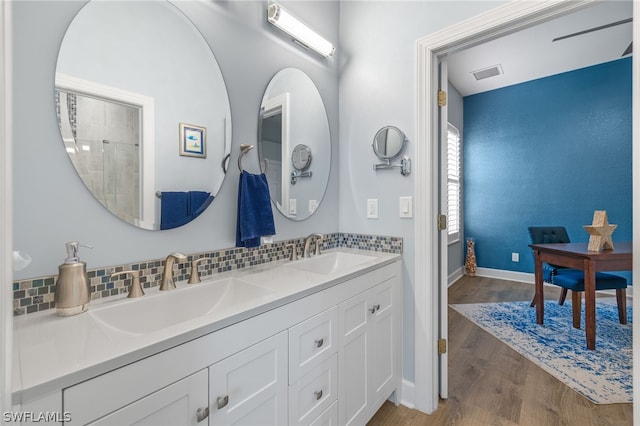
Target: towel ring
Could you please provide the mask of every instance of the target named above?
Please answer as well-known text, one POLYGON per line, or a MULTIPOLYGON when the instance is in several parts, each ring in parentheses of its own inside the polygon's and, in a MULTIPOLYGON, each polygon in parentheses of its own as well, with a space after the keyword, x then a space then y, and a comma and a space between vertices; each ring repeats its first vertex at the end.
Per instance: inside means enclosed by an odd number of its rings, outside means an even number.
POLYGON ((244 155, 252 149, 254 148, 254 145, 246 144, 241 144, 240 148, 241 152, 238 158, 238 166, 241 173, 243 170, 242 163, 242 159, 244 155))
MULTIPOLYGON (((243 171, 242 162, 242 157, 248 152, 255 147, 254 146, 254 145, 245 144, 241 144, 240 148, 241 152, 238 158, 238 166, 241 173, 243 171)), ((268 169, 268 162, 266 158, 264 161, 264 168, 263 172, 266 173, 268 169)))

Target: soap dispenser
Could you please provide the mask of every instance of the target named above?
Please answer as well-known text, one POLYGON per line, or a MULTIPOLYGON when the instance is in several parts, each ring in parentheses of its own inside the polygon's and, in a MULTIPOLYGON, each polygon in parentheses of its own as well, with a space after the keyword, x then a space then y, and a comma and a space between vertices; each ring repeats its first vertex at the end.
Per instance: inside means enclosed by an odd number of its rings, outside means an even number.
POLYGON ((78 314, 87 311, 91 296, 89 281, 86 269, 86 263, 79 260, 79 246, 94 248, 91 246, 86 246, 74 241, 66 243, 67 256, 64 263, 59 266, 59 275, 56 284, 54 300, 55 301, 56 313, 59 316, 69 316, 78 314))

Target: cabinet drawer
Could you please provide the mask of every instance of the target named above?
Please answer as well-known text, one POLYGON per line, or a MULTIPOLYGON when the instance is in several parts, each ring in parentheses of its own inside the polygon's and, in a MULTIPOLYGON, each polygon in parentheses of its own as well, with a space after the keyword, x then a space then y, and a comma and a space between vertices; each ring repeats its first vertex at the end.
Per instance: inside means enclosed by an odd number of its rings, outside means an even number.
POLYGON ((321 413, 327 409, 331 404, 337 400, 337 354, 334 354, 331 358, 327 359, 312 371, 302 377, 294 384, 289 387, 289 424, 294 425, 308 425, 315 421, 321 413))
POLYGON ((333 307, 289 329, 289 384, 295 383, 300 377, 309 372, 332 355, 337 352, 337 307, 333 307))
POLYGON ((338 401, 336 401, 313 421, 309 426, 338 426, 338 401))
POLYGON ((127 425, 191 425, 196 426, 198 422, 198 412, 208 407, 208 373, 206 369, 194 374, 133 403, 90 424, 90 426, 127 425))

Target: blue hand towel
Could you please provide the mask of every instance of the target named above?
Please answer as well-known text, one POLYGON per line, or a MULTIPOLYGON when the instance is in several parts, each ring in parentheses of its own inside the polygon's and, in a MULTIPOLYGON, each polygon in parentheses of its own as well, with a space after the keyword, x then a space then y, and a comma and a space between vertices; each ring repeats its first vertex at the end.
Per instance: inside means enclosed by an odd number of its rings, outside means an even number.
POLYGON ((202 191, 189 191, 190 203, 190 207, 191 219, 194 219, 202 213, 209 205, 212 201, 214 197, 208 192, 202 191))
POLYGON ((191 220, 191 216, 189 206, 189 198, 187 192, 176 192, 166 191, 161 193, 161 223, 160 230, 169 229, 181 226, 187 223, 191 220))
POLYGON ((242 171, 240 175, 238 193, 237 225, 236 230, 236 247, 258 247, 260 244, 260 236, 275 235, 275 228, 268 185, 265 174, 261 174, 257 175, 242 171))

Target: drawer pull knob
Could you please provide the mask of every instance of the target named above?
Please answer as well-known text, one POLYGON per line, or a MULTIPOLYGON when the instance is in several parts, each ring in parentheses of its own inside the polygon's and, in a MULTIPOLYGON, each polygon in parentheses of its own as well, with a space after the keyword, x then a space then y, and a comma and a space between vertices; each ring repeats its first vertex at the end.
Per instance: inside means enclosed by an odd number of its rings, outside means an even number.
POLYGON ((196 415, 197 422, 199 423, 206 419, 209 415, 209 408, 208 406, 205 408, 198 408, 196 415))
POLYGON ((324 339, 322 337, 321 339, 315 340, 315 344, 317 348, 318 348, 322 347, 324 343, 324 339))
POLYGON ((229 401, 229 397, 230 396, 226 395, 225 396, 217 398, 217 408, 220 409, 224 408, 228 403, 229 401))
POLYGON ((321 399, 323 395, 323 391, 321 390, 313 392, 315 397, 316 397, 316 400, 320 400, 321 399))
POLYGON ((376 312, 376 311, 380 309, 380 304, 375 304, 377 305, 373 305, 372 308, 369 309, 372 314, 376 312))

